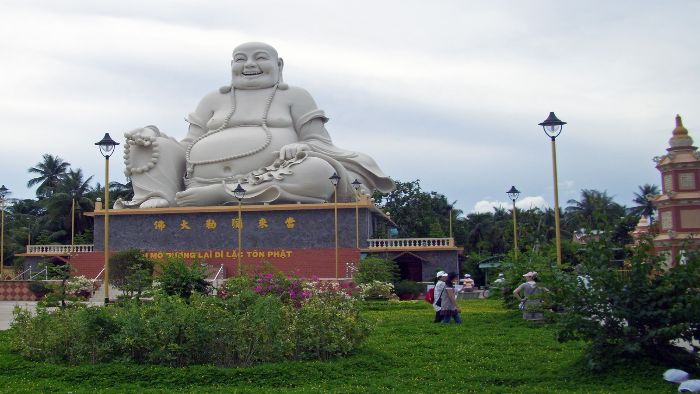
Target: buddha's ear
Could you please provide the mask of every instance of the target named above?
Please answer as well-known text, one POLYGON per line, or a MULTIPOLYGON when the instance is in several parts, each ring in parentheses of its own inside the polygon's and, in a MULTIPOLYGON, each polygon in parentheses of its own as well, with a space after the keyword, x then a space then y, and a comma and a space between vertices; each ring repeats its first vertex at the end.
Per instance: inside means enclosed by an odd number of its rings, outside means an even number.
POLYGON ((282 58, 278 58, 279 77, 278 78, 278 88, 281 90, 286 90, 288 89, 288 85, 283 81, 283 75, 282 71, 283 71, 284 62, 282 58))

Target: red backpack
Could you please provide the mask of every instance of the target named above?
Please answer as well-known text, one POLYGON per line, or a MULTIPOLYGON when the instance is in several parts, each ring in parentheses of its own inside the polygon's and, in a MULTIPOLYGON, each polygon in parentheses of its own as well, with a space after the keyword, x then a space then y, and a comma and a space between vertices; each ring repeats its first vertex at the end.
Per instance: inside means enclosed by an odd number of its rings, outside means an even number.
POLYGON ((432 304, 434 303, 434 287, 427 291, 424 297, 424 300, 429 303, 432 304))

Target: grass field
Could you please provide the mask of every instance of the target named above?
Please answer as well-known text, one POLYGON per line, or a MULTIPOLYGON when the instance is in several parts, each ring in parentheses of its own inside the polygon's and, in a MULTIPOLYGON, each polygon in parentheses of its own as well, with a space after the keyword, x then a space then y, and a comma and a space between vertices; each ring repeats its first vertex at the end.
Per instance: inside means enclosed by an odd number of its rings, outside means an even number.
POLYGON ((641 362, 622 366, 602 375, 588 372, 582 362, 583 343, 560 344, 555 339, 552 327, 524 322, 516 312, 502 309, 498 301, 473 300, 462 302, 464 324, 460 325, 432 324, 433 309, 423 301, 371 304, 364 313, 367 317, 376 321, 376 328, 365 345, 354 356, 329 362, 283 362, 244 368, 225 369, 206 366, 177 369, 164 367, 120 364, 116 363, 75 367, 29 362, 9 352, 7 332, 0 332, 0 391, 16 393, 54 392, 73 393, 91 392, 218 392, 222 393, 279 391, 292 393, 313 392, 331 392, 346 393, 369 392, 588 393, 674 393, 678 387, 662 382, 661 375, 665 367, 641 362))

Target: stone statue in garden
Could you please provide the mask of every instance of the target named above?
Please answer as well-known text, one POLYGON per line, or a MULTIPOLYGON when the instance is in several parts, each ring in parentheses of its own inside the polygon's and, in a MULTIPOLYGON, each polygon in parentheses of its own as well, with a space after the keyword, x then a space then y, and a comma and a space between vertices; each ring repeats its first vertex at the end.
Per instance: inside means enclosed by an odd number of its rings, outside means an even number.
POLYGON ((194 112, 188 115, 189 130, 185 138, 179 142, 151 125, 126 133, 125 158, 126 174, 132 181, 135 195, 131 201, 116 201, 115 208, 145 208, 220 205, 237 201, 231 191, 239 184, 245 189, 244 203, 318 203, 332 199, 334 188, 329 179, 335 171, 341 178, 338 188, 338 201, 354 201, 354 190, 351 184, 357 178, 366 191, 376 190, 387 192, 394 188, 394 182, 383 173, 374 160, 365 154, 344 150, 334 146, 324 125, 328 119, 306 90, 285 84, 282 79, 283 61, 272 46, 262 43, 251 42, 240 45, 233 51, 231 84, 208 94, 200 102, 194 112))

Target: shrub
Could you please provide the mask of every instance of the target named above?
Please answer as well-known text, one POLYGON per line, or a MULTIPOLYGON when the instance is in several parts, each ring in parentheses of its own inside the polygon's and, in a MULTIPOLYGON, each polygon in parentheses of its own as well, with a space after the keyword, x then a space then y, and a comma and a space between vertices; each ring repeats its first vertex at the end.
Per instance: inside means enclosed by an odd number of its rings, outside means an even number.
MULTIPOLYGON (((676 266, 665 271, 660 258, 651 255, 653 248, 649 241, 634 249, 625 273, 610 267, 612 249, 606 240, 587 244, 587 251, 577 272, 561 272, 558 279, 561 290, 560 298, 566 312, 559 318, 558 339, 564 341, 583 339, 591 343, 586 357, 590 368, 600 370, 613 363, 643 357, 659 360, 674 360, 673 365, 697 365, 697 359, 688 361, 689 355, 673 345, 675 340, 682 339, 690 343, 692 338, 700 338, 700 292, 697 287, 700 282, 700 256, 696 253, 690 254, 686 264, 676 266)), ((698 351, 698 345, 691 345, 698 351)))
POLYGON ((396 297, 393 293, 394 287, 391 283, 376 281, 359 285, 360 293, 360 297, 365 300, 383 300, 396 299, 396 297))
POLYGON ((395 261, 374 257, 368 257, 358 262, 357 269, 353 277, 353 281, 357 284, 362 284, 371 283, 375 281, 395 283, 399 275, 399 268, 395 261))
POLYGON ((141 250, 132 249, 114 254, 110 259, 110 283, 117 288, 123 291, 125 296, 140 298, 144 292, 151 288, 153 281, 153 274, 155 263, 152 259, 147 258, 141 250))
POLYGON ((360 316, 357 301, 342 292, 325 291, 306 300, 294 315, 290 329, 290 336, 294 344, 294 359, 316 359, 325 360, 335 357, 349 354, 361 344, 370 332, 370 324, 360 316))
POLYGON ((403 280, 399 282, 394 286, 394 291, 398 294, 406 293, 411 294, 418 294, 422 291, 423 287, 422 285, 414 281, 408 280, 403 280))
POLYGON ((176 295, 183 298, 189 298, 193 293, 208 294, 210 290, 210 286, 206 279, 206 272, 205 267, 195 260, 189 266, 182 258, 167 258, 165 262, 161 264, 162 273, 159 278, 159 287, 166 295, 176 295))
POLYGON ((37 296, 37 298, 42 298, 47 294, 51 292, 51 288, 50 288, 42 281, 31 281, 28 286, 29 290, 37 296))
POLYGON ((359 295, 360 289, 352 282, 325 281, 317 280, 312 280, 314 281, 307 282, 304 289, 312 296, 322 296, 326 294, 337 294, 341 295, 347 299, 350 299, 359 295))
POLYGON ((84 299, 88 299, 92 294, 94 286, 92 281, 84 276, 78 276, 70 278, 67 284, 67 289, 70 294, 79 298, 84 299))
POLYGON ((39 307, 36 315, 16 307, 9 335, 12 349, 28 359, 73 364, 115 361, 156 364, 178 367, 196 364, 212 364, 222 366, 238 366, 270 361, 293 360, 323 360, 348 354, 358 347, 369 333, 370 324, 360 316, 357 302, 342 291, 309 291, 309 297, 301 300, 298 304, 291 298, 280 297, 275 291, 265 294, 249 289, 250 285, 257 286, 253 280, 236 278, 227 283, 232 291, 224 297, 210 297, 193 292, 188 299, 175 295, 156 294, 152 303, 140 304, 134 301, 104 306, 61 310, 50 312, 45 308, 39 307))
POLYGON ((68 304, 67 301, 79 301, 85 298, 76 296, 73 292, 70 286, 70 273, 72 268, 69 264, 59 265, 50 264, 46 266, 49 277, 61 280, 59 284, 47 284, 47 286, 51 291, 45 295, 45 297, 41 299, 39 304, 46 306, 59 306, 63 309, 70 305, 76 305, 74 304, 68 304))
POLYGON ((294 277, 288 277, 280 271, 276 271, 273 273, 257 273, 252 278, 245 276, 234 277, 226 280, 219 292, 219 296, 226 299, 235 296, 239 296, 245 292, 251 292, 255 294, 264 296, 269 295, 276 297, 283 303, 287 305, 293 305, 298 307, 302 301, 310 297, 310 292, 304 289, 304 282, 298 278, 294 277))

